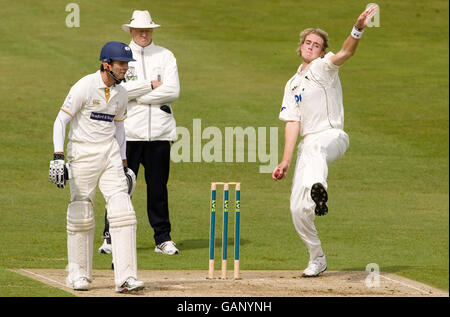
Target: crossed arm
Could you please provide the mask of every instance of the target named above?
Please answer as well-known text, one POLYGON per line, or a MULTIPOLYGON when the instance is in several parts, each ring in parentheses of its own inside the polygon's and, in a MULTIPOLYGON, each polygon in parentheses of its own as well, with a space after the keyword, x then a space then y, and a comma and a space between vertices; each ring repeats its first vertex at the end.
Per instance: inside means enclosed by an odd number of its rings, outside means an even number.
POLYGON ((142 80, 131 81, 121 84, 128 90, 128 101, 135 100, 141 104, 155 104, 170 103, 175 101, 178 99, 180 91, 180 86, 176 61, 173 57, 173 60, 169 61, 164 68, 163 81, 159 80, 153 80, 150 82, 142 80))

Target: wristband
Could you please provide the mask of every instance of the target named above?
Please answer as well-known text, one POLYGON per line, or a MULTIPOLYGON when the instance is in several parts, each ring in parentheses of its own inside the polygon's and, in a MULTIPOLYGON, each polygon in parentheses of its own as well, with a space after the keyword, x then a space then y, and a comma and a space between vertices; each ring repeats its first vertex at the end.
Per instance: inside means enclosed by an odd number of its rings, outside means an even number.
POLYGON ((60 154, 54 153, 53 158, 53 160, 64 160, 64 154, 60 154))
POLYGON ((360 39, 361 38, 364 31, 363 29, 360 29, 355 26, 354 25, 350 35, 354 38, 356 39, 360 39))

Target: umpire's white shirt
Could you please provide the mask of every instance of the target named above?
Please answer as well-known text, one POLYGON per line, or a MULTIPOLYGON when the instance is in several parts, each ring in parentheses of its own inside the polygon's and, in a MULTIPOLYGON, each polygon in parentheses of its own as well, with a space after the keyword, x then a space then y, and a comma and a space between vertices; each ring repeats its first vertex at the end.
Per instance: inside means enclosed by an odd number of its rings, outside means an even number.
POLYGON ((134 62, 129 62, 129 69, 126 75, 126 82, 121 84, 128 92, 128 107, 127 118, 125 121, 126 141, 149 141, 164 140, 173 141, 177 139, 176 128, 176 124, 171 103, 178 99, 180 91, 180 87, 176 59, 172 52, 163 47, 155 45, 153 42, 146 47, 142 47, 131 41, 129 45, 133 53, 134 62), (151 81, 160 79, 163 84, 152 91, 151 81), (160 108, 164 106, 165 111, 160 108))
POLYGON ((339 67, 333 64, 329 59, 334 54, 330 52, 322 58, 318 58, 310 63, 310 64, 305 70, 301 71, 301 65, 296 73, 286 84, 279 118, 284 121, 299 121, 301 129, 300 134, 303 137, 309 134, 318 132, 332 128, 343 129, 344 125, 344 114, 342 96, 342 89, 338 74, 339 67))
POLYGON ((61 109, 63 111, 71 116, 69 135, 69 140, 73 142, 90 143, 104 143, 113 139, 116 132, 114 121, 122 121, 126 119, 127 92, 122 86, 118 85, 107 87, 104 83, 101 77, 100 70, 80 79, 70 90, 61 109))

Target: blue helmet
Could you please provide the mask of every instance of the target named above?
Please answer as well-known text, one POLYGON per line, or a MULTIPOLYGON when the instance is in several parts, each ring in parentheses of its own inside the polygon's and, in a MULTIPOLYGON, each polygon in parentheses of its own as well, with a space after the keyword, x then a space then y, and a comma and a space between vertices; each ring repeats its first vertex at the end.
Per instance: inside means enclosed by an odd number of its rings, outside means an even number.
POLYGON ((112 41, 105 44, 102 49, 100 55, 100 61, 109 63, 114 60, 121 61, 136 61, 133 58, 132 52, 130 47, 124 43, 112 41))

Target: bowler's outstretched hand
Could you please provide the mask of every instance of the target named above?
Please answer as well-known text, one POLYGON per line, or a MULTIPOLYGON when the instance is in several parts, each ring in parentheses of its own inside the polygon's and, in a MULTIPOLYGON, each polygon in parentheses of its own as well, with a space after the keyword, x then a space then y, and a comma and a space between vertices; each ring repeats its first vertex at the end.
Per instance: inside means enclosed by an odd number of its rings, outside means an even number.
POLYGON ((378 11, 378 5, 376 5, 374 4, 362 12, 361 14, 358 18, 355 24, 356 27, 360 29, 363 29, 378 11))

